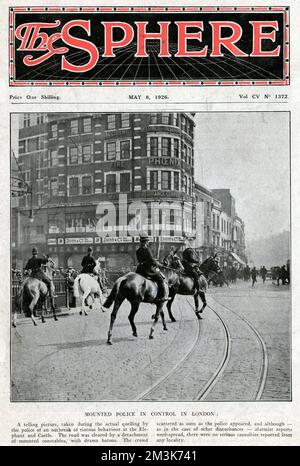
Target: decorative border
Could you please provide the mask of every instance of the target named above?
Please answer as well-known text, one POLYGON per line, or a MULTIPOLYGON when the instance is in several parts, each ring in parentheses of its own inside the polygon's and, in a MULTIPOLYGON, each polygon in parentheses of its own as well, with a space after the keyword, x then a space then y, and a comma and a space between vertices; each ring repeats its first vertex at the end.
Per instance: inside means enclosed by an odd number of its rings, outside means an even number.
POLYGON ((285 6, 277 6, 269 7, 265 6, 247 7, 236 7, 230 6, 212 7, 175 7, 171 6, 167 7, 88 7, 39 7, 9 7, 9 86, 20 87, 54 87, 93 86, 97 87, 136 86, 140 87, 187 86, 281 86, 290 84, 290 34, 289 7, 285 6), (154 12, 158 13, 175 12, 201 12, 205 13, 214 12, 243 12, 284 12, 284 27, 285 31, 284 44, 284 71, 285 79, 281 80, 242 80, 238 81, 232 80, 189 80, 145 81, 141 80, 135 81, 96 81, 92 80, 86 81, 61 81, 57 80, 47 81, 16 81, 14 77, 15 76, 14 49, 14 24, 15 14, 21 12, 72 12, 76 13, 89 12, 105 12, 116 13, 123 12, 145 13, 154 12))

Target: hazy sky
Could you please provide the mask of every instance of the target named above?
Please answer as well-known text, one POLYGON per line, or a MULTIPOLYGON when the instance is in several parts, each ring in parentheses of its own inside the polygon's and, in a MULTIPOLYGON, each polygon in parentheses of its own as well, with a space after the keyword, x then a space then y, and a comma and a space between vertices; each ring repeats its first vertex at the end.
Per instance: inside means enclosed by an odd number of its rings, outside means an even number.
POLYGON ((256 112, 234 113, 203 113, 195 115, 196 129, 195 153, 202 156, 195 156, 195 178, 209 189, 220 188, 230 188, 232 193, 236 200, 236 210, 245 223, 246 239, 250 240, 262 236, 268 236, 289 228, 290 197, 289 138, 289 114, 284 112, 256 112))

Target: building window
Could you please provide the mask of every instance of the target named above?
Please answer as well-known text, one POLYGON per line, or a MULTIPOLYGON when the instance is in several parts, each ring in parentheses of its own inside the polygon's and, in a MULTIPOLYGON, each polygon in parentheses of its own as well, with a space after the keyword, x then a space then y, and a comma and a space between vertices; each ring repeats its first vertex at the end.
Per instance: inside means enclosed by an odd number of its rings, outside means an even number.
POLYGON ((59 163, 58 154, 57 150, 51 150, 50 153, 50 166, 53 167, 58 166, 59 163))
POLYGON ((158 155, 158 138, 156 137, 151 137, 150 140, 150 156, 153 157, 157 157, 158 155))
POLYGON ((127 141, 121 141, 120 144, 120 159, 129 159, 130 157, 130 140, 125 140, 127 141))
POLYGON ((83 163, 86 163, 91 162, 91 158, 92 153, 91 149, 91 145, 86 145, 82 147, 82 159, 83 163))
POLYGON ((168 113, 162 113, 161 117, 162 121, 162 124, 169 125, 170 123, 170 114, 168 113))
POLYGON ((185 161, 183 162, 187 162, 187 148, 186 144, 183 144, 182 149, 182 159, 185 161))
POLYGON ((162 171, 162 173, 161 186, 162 190, 171 190, 171 172, 169 171, 162 171))
POLYGON ((158 171, 150 171, 150 189, 153 190, 157 190, 158 188, 158 171))
POLYGON ((182 116, 182 130, 186 132, 187 132, 187 120, 185 116, 182 116))
POLYGON ((45 120, 45 115, 42 114, 38 114, 37 117, 37 125, 43 124, 45 120))
POLYGON ((173 123, 175 126, 179 126, 179 120, 180 122, 179 118, 179 114, 178 113, 174 113, 173 118, 173 123))
POLYGON ((79 193, 79 178, 75 177, 73 177, 69 179, 69 194, 70 196, 74 195, 78 195, 79 193))
POLYGON ((70 125, 70 134, 73 135, 77 135, 78 133, 78 120, 71 120, 70 125))
POLYGON ((39 150, 39 138, 31 138, 29 139, 28 140, 28 152, 39 150))
POLYGON ((116 192, 116 174, 107 174, 106 177, 106 189, 107 193, 112 193, 116 192))
POLYGON ((218 215, 216 218, 217 224, 216 224, 218 231, 220 228, 220 219, 218 215))
POLYGON ((121 173, 120 176, 120 192, 125 192, 130 191, 130 173, 121 173))
POLYGON ((162 140, 162 156, 171 156, 171 140, 172 139, 163 137, 162 140))
POLYGON ((130 127, 130 114, 128 113, 122 113, 121 116, 121 128, 126 128, 130 127))
POLYGON ((30 125, 30 115, 29 113, 25 113, 24 116, 23 120, 24 128, 29 127, 30 125))
POLYGON ((179 141, 178 139, 174 139, 174 157, 179 158, 179 141))
POLYGON ((150 124, 157 124, 158 122, 158 115, 156 114, 151 114, 150 119, 150 124))
POLYGON ((116 160, 116 143, 114 142, 110 142, 106 144, 107 156, 107 160, 116 160))
POLYGON ((112 114, 111 115, 107 115, 107 128, 108 130, 112 130, 116 129, 116 115, 112 114))
POLYGON ((187 163, 190 165, 192 165, 192 151, 191 147, 187 147, 187 163))
POLYGON ((50 181, 50 195, 53 196, 57 196, 58 194, 58 179, 56 178, 51 180, 50 181))
POLYGON ((83 121, 83 131, 84 133, 88 133, 92 132, 92 120, 89 116, 88 118, 84 118, 83 121))
POLYGON ((192 179, 190 178, 188 178, 188 192, 191 197, 192 194, 192 179))
POLYGON ((57 138, 58 136, 58 125, 56 124, 52 124, 51 127, 50 132, 51 130, 51 138, 57 138))
POLYGON ((92 177, 90 176, 83 176, 82 179, 82 194, 84 195, 93 193, 92 192, 92 177))
POLYGON ((179 191, 179 172, 174 172, 174 190, 179 191))
POLYGON ((20 155, 21 153, 25 153, 26 151, 26 141, 24 140, 20 140, 19 143, 19 151, 20 155))
POLYGON ((70 156, 69 161, 70 159, 70 164, 78 164, 78 147, 71 147, 70 150, 70 156))
POLYGON ((187 176, 184 175, 182 178, 182 188, 183 192, 185 192, 186 194, 187 190, 187 176))

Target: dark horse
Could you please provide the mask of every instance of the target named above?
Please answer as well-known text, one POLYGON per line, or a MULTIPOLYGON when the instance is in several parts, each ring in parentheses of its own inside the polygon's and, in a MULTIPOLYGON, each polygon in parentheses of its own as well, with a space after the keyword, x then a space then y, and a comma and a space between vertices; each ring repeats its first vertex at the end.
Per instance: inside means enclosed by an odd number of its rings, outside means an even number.
MULTIPOLYGON (((31 317, 32 321, 35 326, 37 325, 36 318, 35 320, 36 309, 40 307, 41 309, 41 317, 42 323, 45 323, 44 313, 46 309, 46 299, 49 294, 47 286, 44 282, 35 277, 29 276, 24 281, 21 286, 20 290, 17 297, 16 307, 13 313, 13 321, 12 325, 16 328, 17 320, 17 311, 22 312, 23 311, 31 317)), ((51 304, 54 320, 57 321, 55 306, 51 304)), ((51 273, 51 268, 47 266, 46 273, 49 277, 51 273)))
POLYGON ((169 270, 173 270, 173 273, 167 272, 169 287, 169 296, 170 298, 167 305, 169 316, 172 322, 176 321, 173 315, 171 308, 176 295, 176 294, 185 295, 192 295, 194 298, 195 308, 195 312, 198 319, 202 319, 200 315, 203 311, 207 304, 205 294, 208 284, 213 278, 219 274, 220 270, 218 263, 215 256, 207 258, 202 264, 197 267, 199 274, 202 272, 199 279, 201 288, 199 292, 195 289, 194 283, 194 279, 187 275, 185 272, 179 257, 175 254, 170 253, 164 260, 164 264, 167 265, 169 270), (199 309, 199 297, 203 303, 201 309, 199 309))
MULTIPOLYGON (((163 310, 163 302, 156 301, 157 291, 157 285, 153 281, 134 272, 130 272, 116 280, 111 292, 102 307, 108 308, 114 303, 111 317, 107 343, 111 344, 113 326, 118 311, 125 298, 131 303, 131 310, 128 318, 133 332, 133 336, 137 337, 137 330, 134 322, 134 318, 139 308, 141 302, 156 304, 156 310, 150 332, 149 338, 153 339, 154 329, 160 315, 163 323, 163 329, 167 331, 163 310)), ((194 288, 194 281, 190 277, 186 276, 179 272, 178 268, 173 268, 170 266, 164 266, 163 270, 166 280, 165 286, 169 286, 169 301, 167 305, 168 310, 171 321, 176 321, 171 311, 171 306, 175 296, 177 293, 190 295, 194 295, 196 309, 196 313, 200 312, 198 308, 198 296, 194 288)), ((202 265, 204 274, 208 276, 212 273, 217 273, 218 265, 215 258, 209 258, 202 265)), ((202 311, 205 308, 204 301, 202 311)), ((180 268, 179 260, 177 264, 180 268)))

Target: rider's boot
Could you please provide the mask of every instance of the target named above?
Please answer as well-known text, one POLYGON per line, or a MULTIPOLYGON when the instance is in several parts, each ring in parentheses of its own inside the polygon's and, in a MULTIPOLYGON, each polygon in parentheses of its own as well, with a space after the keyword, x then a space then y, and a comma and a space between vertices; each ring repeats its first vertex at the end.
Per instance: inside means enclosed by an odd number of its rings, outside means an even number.
POLYGON ((168 287, 166 286, 164 281, 159 281, 158 283, 157 281, 158 286, 158 290, 157 297, 156 301, 163 302, 167 301, 169 300, 168 293, 168 287))

